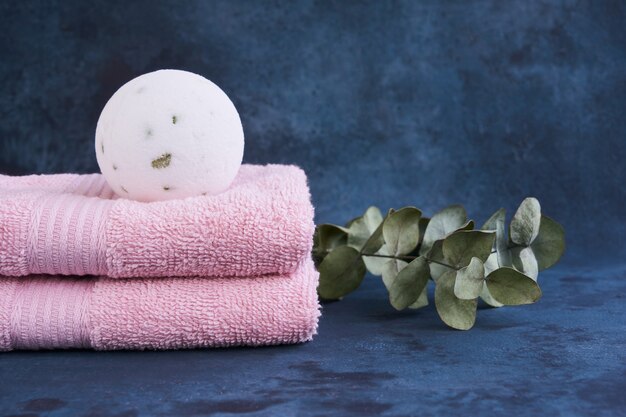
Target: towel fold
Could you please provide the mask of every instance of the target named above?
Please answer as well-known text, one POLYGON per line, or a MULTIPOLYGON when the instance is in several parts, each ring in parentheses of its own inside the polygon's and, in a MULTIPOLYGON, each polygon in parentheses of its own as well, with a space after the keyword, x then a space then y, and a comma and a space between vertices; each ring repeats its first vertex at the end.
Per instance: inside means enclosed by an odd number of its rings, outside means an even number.
POLYGON ((310 340, 315 333, 320 312, 316 291, 318 275, 310 259, 306 258, 292 274, 257 277, 203 278, 152 278, 118 279, 83 277, 0 277, 0 350, 70 348, 91 348, 99 350, 138 349, 169 349, 250 345, 269 345, 304 342, 310 340))
POLYGON ((24 276, 34 274, 73 275, 100 275, 114 278, 191 276, 236 277, 288 274, 294 272, 301 260, 310 255, 314 228, 313 212, 305 173, 296 166, 273 165, 263 166, 243 165, 233 185, 223 194, 151 203, 144 203, 117 198, 99 174, 84 175, 66 174, 18 177, 0 176, 0 276, 24 276))

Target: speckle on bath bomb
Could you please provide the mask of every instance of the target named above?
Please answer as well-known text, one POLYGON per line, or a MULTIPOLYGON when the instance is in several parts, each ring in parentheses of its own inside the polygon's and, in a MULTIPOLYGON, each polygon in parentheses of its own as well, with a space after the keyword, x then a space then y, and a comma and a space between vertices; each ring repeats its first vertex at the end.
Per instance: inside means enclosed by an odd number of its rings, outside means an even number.
POLYGON ((96 129, 95 146, 98 164, 109 185, 122 197, 146 202, 215 194, 225 191, 233 181, 241 165, 244 148, 244 133, 237 110, 226 94, 215 84, 199 75, 179 70, 161 70, 142 75, 123 85, 109 100, 101 113, 96 129))

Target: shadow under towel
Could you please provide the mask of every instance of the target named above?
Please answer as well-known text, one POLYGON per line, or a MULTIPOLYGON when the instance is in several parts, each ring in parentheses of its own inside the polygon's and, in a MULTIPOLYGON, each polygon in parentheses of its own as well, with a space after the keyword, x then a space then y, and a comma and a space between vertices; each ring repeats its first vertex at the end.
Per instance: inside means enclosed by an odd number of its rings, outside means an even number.
POLYGON ((294 271, 303 258, 310 256, 314 229, 313 212, 305 173, 296 166, 274 165, 261 166, 243 165, 235 181, 227 191, 217 195, 148 203, 133 201, 117 197, 100 174, 82 175, 66 174, 14 177, 0 175, 0 276, 25 276, 33 274, 72 275, 99 275, 117 278, 193 276, 244 277, 271 274, 287 274, 294 271))
POLYGON ((318 275, 310 259, 306 258, 293 273, 281 276, 214 278, 141 278, 129 279, 46 277, 36 276, 20 278, 12 277, 0 277, 0 350, 33 349, 90 348, 101 350, 136 349, 167 349, 288 344, 309 341, 316 332, 320 309, 316 292, 318 275))

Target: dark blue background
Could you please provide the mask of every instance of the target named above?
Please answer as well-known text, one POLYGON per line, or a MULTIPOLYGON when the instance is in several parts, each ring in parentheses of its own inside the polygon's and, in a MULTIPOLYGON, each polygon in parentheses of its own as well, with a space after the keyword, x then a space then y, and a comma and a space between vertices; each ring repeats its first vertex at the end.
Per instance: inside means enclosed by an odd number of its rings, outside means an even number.
POLYGON ((78 1, 2 2, 0 9, 0 172, 14 174, 97 171, 92 139, 101 107, 119 86, 139 74, 162 68, 186 69, 204 75, 226 90, 240 112, 246 135, 246 163, 297 163, 307 171, 319 222, 343 223, 374 203, 384 208, 415 204, 429 214, 447 204, 462 203, 480 222, 502 205, 513 210, 526 195, 538 196, 545 212, 564 224, 569 248, 564 262, 541 282, 546 296, 537 306, 481 311, 476 328, 467 333, 445 330, 433 309, 397 314, 388 306, 380 283, 370 279, 363 289, 342 302, 326 306, 318 339, 305 346, 266 349, 159 353, 16 353, 0 356, 0 412, 60 415, 123 416, 166 414, 188 416, 226 413, 350 415, 430 415, 466 407, 468 411, 581 415, 624 413, 625 372, 624 337, 624 204, 626 200, 626 7, 623 1, 438 1, 368 2, 330 1, 267 2, 78 1))

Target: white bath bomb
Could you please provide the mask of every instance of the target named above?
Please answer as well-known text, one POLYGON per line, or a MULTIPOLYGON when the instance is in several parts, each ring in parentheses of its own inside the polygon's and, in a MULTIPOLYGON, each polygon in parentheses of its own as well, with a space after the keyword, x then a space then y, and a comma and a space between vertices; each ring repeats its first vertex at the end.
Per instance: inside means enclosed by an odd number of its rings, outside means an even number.
POLYGON ((152 201, 182 198, 204 194, 217 194, 227 189, 235 177, 241 165, 244 147, 244 135, 238 112, 228 97, 218 86, 201 76, 189 72, 176 70, 161 70, 142 75, 126 83, 112 96, 103 109, 97 124, 95 141, 98 164, 109 185, 121 197, 142 201, 152 201))

